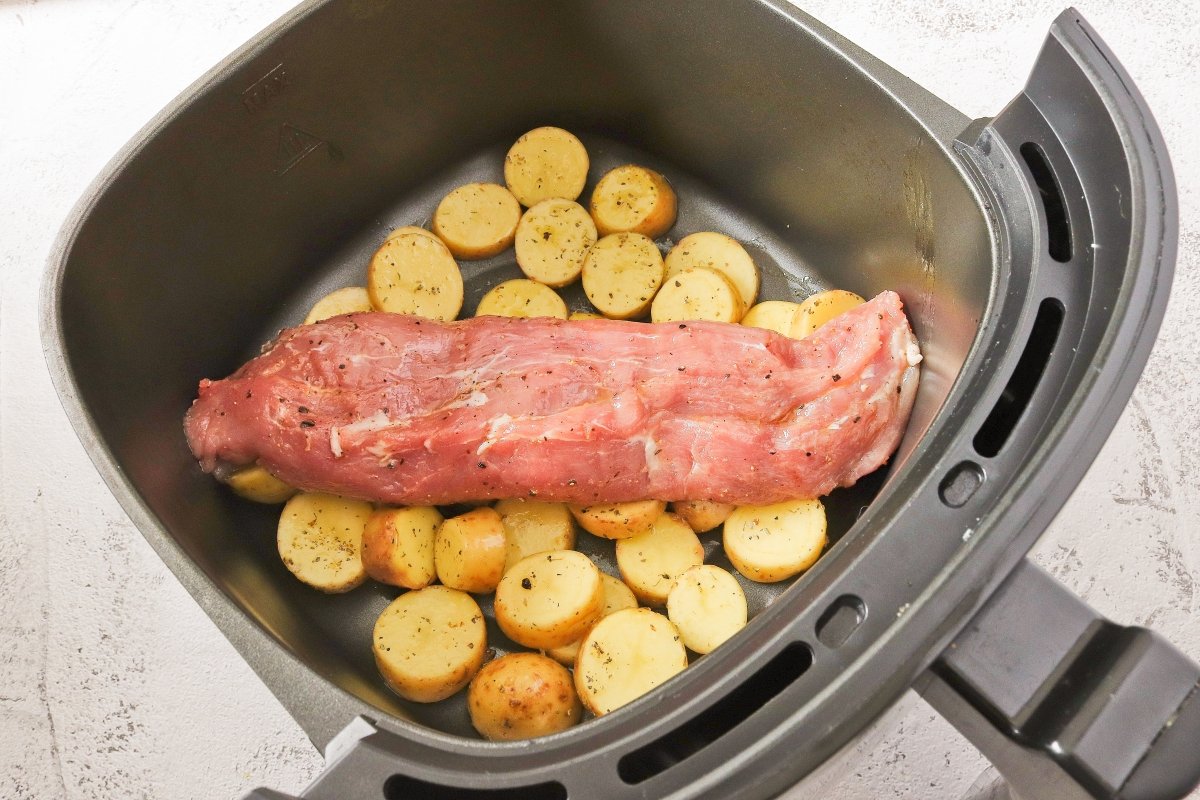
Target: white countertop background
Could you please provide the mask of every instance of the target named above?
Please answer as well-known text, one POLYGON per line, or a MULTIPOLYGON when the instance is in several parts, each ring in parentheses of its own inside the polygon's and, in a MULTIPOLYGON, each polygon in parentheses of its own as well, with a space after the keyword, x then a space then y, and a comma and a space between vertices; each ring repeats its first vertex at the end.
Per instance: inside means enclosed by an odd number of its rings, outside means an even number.
MULTIPOLYGON (((298 792, 323 763, 304 735, 152 552, 101 483, 62 413, 42 360, 37 319, 40 281, 53 238, 75 201, 115 152, 185 86, 289 8, 288 0, 0 0, 0 693, 0 799, 37 798, 235 798, 259 784, 298 792)), ((1154 626, 1192 656, 1200 659, 1198 511, 1200 507, 1200 262, 1196 188, 1200 186, 1199 9, 1188 2, 1080 0, 1079 7, 1115 51, 1148 99, 1170 146, 1179 185, 1182 225, 1178 274, 1162 335, 1133 400, 1088 476, 1037 548, 1037 560, 1098 609, 1119 621, 1154 626)), ((1003 0, 987 5, 961 0, 813 0, 799 5, 971 116, 994 115, 1022 84, 1059 2, 1003 0)), ((979 754, 912 693, 812 782, 813 795, 860 800, 894 797, 983 799, 996 776, 979 754)))

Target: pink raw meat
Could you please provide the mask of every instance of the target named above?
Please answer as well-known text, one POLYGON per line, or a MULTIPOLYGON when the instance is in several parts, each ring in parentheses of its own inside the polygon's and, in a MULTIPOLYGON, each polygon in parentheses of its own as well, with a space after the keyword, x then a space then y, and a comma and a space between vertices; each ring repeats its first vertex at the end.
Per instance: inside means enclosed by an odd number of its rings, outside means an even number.
POLYGON ((267 351, 222 381, 203 380, 185 424, 189 445, 205 470, 257 462, 292 486, 398 504, 433 504, 515 497, 583 503, 641 500, 711 500, 748 505, 819 496, 852 483, 885 463, 900 441, 914 398, 920 353, 896 293, 885 292, 798 341, 758 328, 707 322, 651 324, 602 320, 574 321, 485 317, 449 323, 384 313, 352 314, 284 331, 267 351))

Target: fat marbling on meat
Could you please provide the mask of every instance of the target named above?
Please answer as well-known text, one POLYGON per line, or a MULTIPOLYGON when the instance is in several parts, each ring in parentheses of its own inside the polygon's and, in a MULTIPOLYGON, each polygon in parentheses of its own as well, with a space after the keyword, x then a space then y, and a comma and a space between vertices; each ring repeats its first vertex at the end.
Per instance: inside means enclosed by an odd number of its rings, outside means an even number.
POLYGON ((387 313, 352 314, 284 331, 265 352, 222 381, 203 380, 185 423, 188 443, 204 470, 257 463, 293 486, 397 504, 438 504, 516 496, 581 503, 641 500, 709 500, 750 505, 823 495, 886 464, 903 434, 916 389, 919 351, 897 294, 886 291, 798 341, 762 329, 710 322, 660 323, 483 317, 448 323, 387 313))

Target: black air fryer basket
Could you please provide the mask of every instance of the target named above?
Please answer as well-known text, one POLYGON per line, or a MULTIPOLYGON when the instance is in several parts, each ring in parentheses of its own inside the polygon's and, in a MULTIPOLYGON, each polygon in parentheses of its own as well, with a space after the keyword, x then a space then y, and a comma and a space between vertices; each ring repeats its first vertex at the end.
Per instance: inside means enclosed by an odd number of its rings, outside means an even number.
MULTIPOLYGON (((1104 621, 1024 558, 1095 457, 1136 383, 1163 315, 1175 259, 1178 205, 1164 142, 1142 97, 1097 34, 1072 10, 1055 20, 1026 88, 994 118, 972 121, 782 0, 607 2, 600 0, 316 0, 304 3, 186 91, 116 158, 64 227, 44 290, 44 342, 57 389, 96 466, 149 542, 327 756, 328 767, 303 798, 759 798, 781 793, 843 747, 911 685, 971 738, 1026 798, 1178 798, 1200 779, 1200 668, 1152 632, 1104 621), (823 287, 900 292, 927 357, 908 435, 888 469, 828 498, 832 549, 794 584, 747 587, 753 620, 732 642, 621 711, 531 743, 488 743, 473 736, 461 698, 427 706, 405 702, 385 689, 370 656, 370 626, 396 590, 378 585, 324 597, 293 580, 274 552, 275 511, 239 501, 195 467, 180 425, 200 377, 226 375, 330 288, 360 283, 369 255, 392 226, 423 222, 447 189, 470 180, 497 180, 504 150, 523 131, 548 123, 578 132, 592 154, 591 182, 616 163, 641 162, 668 174, 682 199, 673 238, 698 230, 721 230, 744 242, 763 271, 763 299, 799 299, 823 287)), ((510 254, 464 265, 468 311, 496 281, 519 274, 510 254)), ((510 645, 490 622, 488 642, 502 652, 510 645)), ((723 558, 716 540, 705 542, 710 561, 723 558)))

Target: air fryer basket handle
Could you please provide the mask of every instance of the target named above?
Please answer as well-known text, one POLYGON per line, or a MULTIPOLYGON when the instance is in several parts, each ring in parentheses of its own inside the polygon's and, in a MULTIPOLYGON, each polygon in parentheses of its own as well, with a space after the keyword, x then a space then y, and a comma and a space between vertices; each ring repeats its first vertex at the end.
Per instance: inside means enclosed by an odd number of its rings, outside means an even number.
POLYGON ((1103 618, 1027 559, 1022 562, 974 619, 939 658, 918 686, 924 697, 993 762, 1016 793, 1022 797, 1087 798, 1119 798, 1137 800, 1184 797, 1200 780, 1200 691, 1200 667, 1150 629, 1121 626, 1103 618))
MULTIPOLYGON (((916 685, 927 700, 991 759, 1017 794, 1024 797, 1157 799, 1183 797, 1200 782, 1200 666, 1151 630, 1118 625, 1102 617, 1026 559, 1020 562, 916 685)), ((1068 10, 1056 20, 1024 91, 994 120, 979 121, 960 136, 956 148, 980 175, 985 192, 992 190, 1002 241, 1014 265, 1029 264, 1028 279, 1046 298, 1068 297, 1091 272, 1119 275, 1129 261, 1159 267, 1173 259, 1177 225, 1174 184, 1163 140, 1145 102, 1110 51, 1076 11, 1068 10), (1035 211, 1030 225, 1016 224, 1027 209, 1035 211)), ((1112 352, 1139 366, 1145 359, 1132 339, 1112 352)), ((1021 539, 1027 547, 1042 530, 1030 523, 1021 539)), ((1077 324, 1079 303, 1067 302, 1067 324, 1077 324)), ((984 469, 1004 470, 1001 459, 984 462, 984 469)), ((1166 291, 1161 284, 1126 291, 1166 291)), ((1104 437, 1109 426, 1097 424, 1093 436, 1104 437)), ((1126 368, 1129 389, 1137 371, 1126 368)), ((1153 336, 1141 336, 1140 345, 1147 348, 1153 336)))

